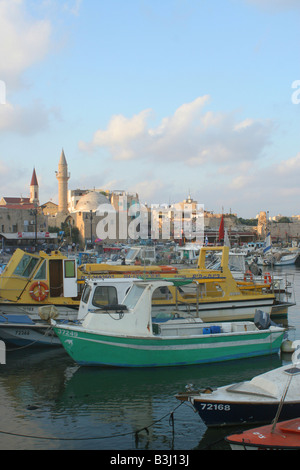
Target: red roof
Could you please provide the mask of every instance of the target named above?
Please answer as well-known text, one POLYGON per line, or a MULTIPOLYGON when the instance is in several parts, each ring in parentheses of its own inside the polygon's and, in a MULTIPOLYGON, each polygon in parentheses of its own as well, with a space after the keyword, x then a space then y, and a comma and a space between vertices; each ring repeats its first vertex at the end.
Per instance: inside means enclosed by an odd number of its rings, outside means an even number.
POLYGON ((35 205, 31 203, 26 203, 28 204, 14 204, 0 205, 0 208, 13 209, 30 210, 35 208, 35 205))
POLYGON ((3 197, 4 201, 5 199, 6 204, 5 206, 9 204, 11 205, 12 204, 30 203, 30 198, 14 197, 3 197))
POLYGON ((1 198, 5 201, 5 204, 0 204, 0 208, 13 209, 21 209, 25 210, 34 209, 35 205, 34 204, 30 202, 30 198, 12 197, 5 197, 1 198))

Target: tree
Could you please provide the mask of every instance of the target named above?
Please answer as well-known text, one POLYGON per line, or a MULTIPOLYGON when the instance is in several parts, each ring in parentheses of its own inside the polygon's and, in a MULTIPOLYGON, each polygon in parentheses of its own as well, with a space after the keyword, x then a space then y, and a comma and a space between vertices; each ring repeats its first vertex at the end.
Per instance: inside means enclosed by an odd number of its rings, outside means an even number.
POLYGON ((290 223, 291 221, 289 217, 284 216, 282 217, 276 222, 281 223, 290 223))
POLYGON ((70 237, 71 239, 71 243, 79 244, 79 229, 76 227, 70 227, 70 225, 66 222, 65 222, 61 224, 61 228, 60 230, 64 231, 64 235, 66 238, 70 237))
POLYGON ((252 226, 257 226, 258 224, 258 219, 248 219, 238 218, 237 220, 239 224, 243 225, 252 226))

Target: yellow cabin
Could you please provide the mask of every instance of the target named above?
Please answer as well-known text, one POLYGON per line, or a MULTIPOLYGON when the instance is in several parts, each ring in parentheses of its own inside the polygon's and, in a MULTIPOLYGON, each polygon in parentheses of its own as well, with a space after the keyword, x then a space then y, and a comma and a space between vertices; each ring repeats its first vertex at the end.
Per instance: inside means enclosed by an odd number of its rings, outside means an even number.
POLYGON ((65 303, 77 305, 80 299, 78 296, 77 271, 76 261, 65 257, 59 252, 53 252, 49 255, 43 252, 36 254, 30 254, 18 249, 17 249, 11 258, 4 271, 0 276, 0 301, 24 304, 65 304, 65 303))

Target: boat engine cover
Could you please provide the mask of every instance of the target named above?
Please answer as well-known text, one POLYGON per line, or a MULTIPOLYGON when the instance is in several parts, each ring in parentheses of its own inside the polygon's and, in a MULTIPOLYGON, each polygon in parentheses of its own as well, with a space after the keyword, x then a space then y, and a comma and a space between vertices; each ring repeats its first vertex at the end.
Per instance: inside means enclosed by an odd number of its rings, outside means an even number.
POLYGON ((268 329, 271 325, 270 315, 263 311, 262 310, 256 309, 254 317, 254 322, 256 327, 260 330, 268 329))

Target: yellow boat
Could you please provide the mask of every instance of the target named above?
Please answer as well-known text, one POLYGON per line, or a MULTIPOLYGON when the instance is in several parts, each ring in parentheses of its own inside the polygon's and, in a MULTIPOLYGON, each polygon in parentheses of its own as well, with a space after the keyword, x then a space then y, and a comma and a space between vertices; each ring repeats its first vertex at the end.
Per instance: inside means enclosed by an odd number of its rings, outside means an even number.
POLYGON ((32 320, 40 320, 43 315, 45 319, 51 312, 51 307, 57 307, 61 319, 76 319, 80 298, 80 292, 77 280, 77 271, 76 260, 69 259, 57 251, 53 252, 49 255, 43 252, 39 252, 39 254, 29 254, 18 248, 12 256, 9 262, 0 276, 0 315, 5 318, 5 314, 25 315, 29 315, 32 320), (45 307, 42 312, 41 307, 45 307))
POLYGON ((197 268, 180 269, 170 266, 131 266, 100 264, 85 264, 77 267, 76 260, 68 258, 57 251, 47 254, 43 252, 36 254, 29 254, 19 249, 15 251, 4 271, 0 276, 0 315, 11 314, 28 315, 32 320, 47 319, 54 307, 60 319, 76 320, 82 291, 86 278, 96 277, 101 279, 125 277, 130 278, 138 278, 193 279, 197 284, 196 295, 189 285, 173 286, 157 290, 154 295, 154 306, 160 307, 160 313, 164 307, 163 315, 178 314, 182 316, 183 312, 195 314, 204 321, 221 321, 253 319, 256 308, 277 317, 286 315, 289 304, 285 302, 277 303, 274 294, 269 291, 269 284, 257 284, 250 282, 243 285, 238 283, 232 275, 228 267, 229 248, 225 247, 217 247, 213 248, 203 247, 200 252, 197 268), (207 252, 222 249, 222 259, 220 269, 216 270, 207 269, 205 263, 207 252))
POLYGON ((220 247, 201 247, 197 268, 178 268, 170 266, 132 266, 101 264, 84 264, 79 267, 79 275, 83 279, 87 277, 115 278, 122 277, 139 277, 143 279, 168 278, 193 279, 198 285, 197 294, 191 293, 191 286, 187 285, 169 287, 154 293, 153 300, 154 306, 160 307, 165 306, 165 312, 170 312, 170 306, 181 314, 183 310, 190 310, 193 315, 196 310, 198 316, 204 321, 210 321, 253 320, 255 309, 260 309, 274 317, 279 318, 286 317, 290 303, 276 300, 275 294, 271 291, 272 279, 265 283, 258 283, 253 280, 239 281, 235 280, 228 266, 229 256, 229 248, 224 246, 220 247), (221 263, 219 270, 213 270, 206 267, 207 254, 221 250, 221 263))

